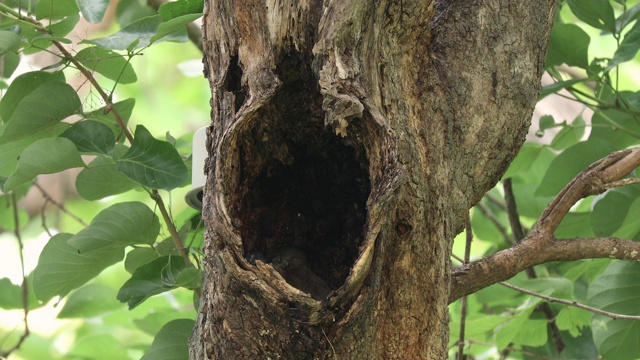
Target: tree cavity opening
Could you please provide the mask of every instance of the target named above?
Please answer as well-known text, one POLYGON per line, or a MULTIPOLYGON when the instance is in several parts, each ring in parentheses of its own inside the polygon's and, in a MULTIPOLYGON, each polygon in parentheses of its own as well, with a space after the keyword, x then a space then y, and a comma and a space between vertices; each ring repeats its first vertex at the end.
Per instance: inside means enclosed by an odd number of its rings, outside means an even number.
POLYGON ((260 109, 258 114, 239 135, 238 142, 240 164, 235 212, 242 237, 244 256, 251 265, 258 261, 271 264, 290 284, 317 299, 322 299, 343 285, 359 254, 359 248, 363 240, 367 211, 366 204, 370 191, 369 166, 364 145, 358 139, 363 136, 356 126, 349 128, 350 132, 346 138, 337 137, 331 129, 325 127, 321 96, 308 67, 304 68, 298 60, 286 58, 278 72, 283 85, 271 101, 260 109))

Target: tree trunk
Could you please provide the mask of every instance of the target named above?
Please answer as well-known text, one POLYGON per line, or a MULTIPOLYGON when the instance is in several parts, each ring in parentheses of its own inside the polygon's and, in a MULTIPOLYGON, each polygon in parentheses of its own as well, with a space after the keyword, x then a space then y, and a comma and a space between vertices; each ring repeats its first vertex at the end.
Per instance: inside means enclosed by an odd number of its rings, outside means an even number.
POLYGON ((554 9, 554 1, 516 2, 505 0, 468 1, 346 0, 210 0, 205 6, 205 71, 212 89, 212 122, 208 145, 210 154, 203 212, 206 223, 205 283, 191 348, 192 359, 443 359, 447 358, 450 250, 453 237, 462 230, 469 209, 500 178, 524 141, 539 86, 554 9))

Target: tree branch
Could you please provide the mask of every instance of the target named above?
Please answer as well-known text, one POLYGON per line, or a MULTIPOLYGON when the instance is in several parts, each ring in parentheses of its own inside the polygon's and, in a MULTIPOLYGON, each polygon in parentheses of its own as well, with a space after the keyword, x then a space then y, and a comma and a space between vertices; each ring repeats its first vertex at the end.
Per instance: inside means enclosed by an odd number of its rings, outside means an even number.
POLYGON ((522 293, 530 295, 536 297, 540 298, 548 302, 553 302, 575 307, 597 314, 609 317, 616 319, 631 320, 640 320, 640 316, 626 315, 610 312, 599 309, 582 304, 575 301, 567 300, 553 297, 542 294, 526 289, 510 284, 506 282, 500 282, 499 284, 522 293))
POLYGON ((591 165, 572 180, 547 207, 530 233, 521 243, 483 259, 463 265, 453 271, 451 289, 449 300, 451 302, 495 283, 506 280, 529 267, 552 261, 567 261, 591 258, 610 258, 633 261, 640 260, 640 243, 612 237, 600 238, 582 238, 558 240, 552 234, 573 205, 582 198, 601 193, 615 184, 625 185, 636 181, 618 181, 640 165, 640 147, 630 149, 615 152, 591 165))

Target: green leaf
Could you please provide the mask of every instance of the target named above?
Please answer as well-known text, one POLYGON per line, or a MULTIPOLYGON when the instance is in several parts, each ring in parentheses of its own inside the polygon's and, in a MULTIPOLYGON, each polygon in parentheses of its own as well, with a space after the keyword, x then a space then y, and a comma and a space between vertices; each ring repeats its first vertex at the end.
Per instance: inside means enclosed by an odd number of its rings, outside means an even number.
POLYGON ((629 24, 640 16, 640 2, 629 9, 616 19, 616 29, 617 33, 621 33, 622 29, 623 29, 629 24))
POLYGON ((178 319, 167 323, 157 334, 151 346, 140 360, 185 360, 189 359, 189 353, 188 340, 192 333, 195 322, 190 319, 178 319))
POLYGON ((113 51, 100 48, 96 46, 91 46, 83 49, 75 55, 75 58, 82 64, 89 69, 97 72, 103 75, 107 78, 118 82, 122 84, 129 84, 137 81, 137 77, 134 70, 129 61, 123 56, 113 51))
POLYGON ((0 177, 8 177, 16 170, 19 158, 24 149, 25 149, 36 141, 45 138, 56 137, 71 125, 64 123, 59 123, 54 126, 43 130, 4 144, 0 144, 0 177))
POLYGON ((7 180, 4 185, 5 191, 10 191, 22 184, 30 181, 40 174, 49 174, 76 167, 83 167, 84 165, 79 153, 75 146, 70 140, 63 138, 48 138, 38 140, 24 150, 20 156, 16 170, 7 180))
POLYGON ((617 150, 640 144, 640 131, 633 125, 636 120, 632 115, 621 111, 613 110, 596 111, 592 118, 592 128, 589 137, 589 141, 594 140, 610 144, 617 150))
MULTIPOLYGON (((617 261, 610 264, 605 271, 601 274, 589 285, 588 294, 588 305, 603 310, 626 315, 640 315, 640 283, 636 280, 640 278, 640 263, 617 261)), ((591 324, 594 341, 601 356, 606 359, 636 359, 640 357, 640 343, 637 338, 640 331, 640 321, 621 320, 593 314, 591 324)))
POLYGON ((631 29, 625 36, 622 42, 614 54, 605 71, 609 71, 617 66, 634 58, 640 48, 640 22, 636 22, 636 23, 631 29))
POLYGON ((49 19, 57 19, 76 14, 79 12, 79 9, 75 1, 76 0, 39 0, 36 6, 35 12, 37 21, 44 18, 49 19))
POLYGON ((590 227, 584 225, 589 223, 590 219, 592 218, 592 214, 588 212, 568 212, 562 220, 560 224, 554 233, 554 237, 561 239, 568 239, 578 237, 593 237, 594 233, 590 227))
POLYGON ((552 196, 558 193, 579 173, 585 169, 594 162, 610 154, 614 149, 610 144, 599 141, 591 141, 581 142, 567 149, 557 156, 551 163, 540 185, 534 194, 537 196, 552 196))
POLYGON ((152 249, 139 247, 132 250, 127 253, 124 266, 127 272, 131 274, 139 267, 159 257, 158 253, 152 249))
MULTIPOLYGON (((76 14, 71 15, 60 21, 45 27, 49 30, 51 37, 52 35, 51 39, 56 38, 61 38, 68 35, 76 26, 80 19, 80 15, 76 13, 76 14)), ((65 39, 65 41, 61 40, 62 42, 67 43, 71 42, 65 39)))
POLYGON ((4 132, 0 138, 0 144, 4 144, 22 137, 55 125, 62 120, 80 111, 81 109, 81 103, 79 98, 74 89, 66 83, 58 82, 46 82, 38 87, 22 99, 9 119, 5 124, 4 132))
POLYGON ((179 1, 169 2, 165 3, 160 6, 158 11, 162 18, 165 22, 172 19, 185 15, 191 14, 202 13, 203 9, 204 1, 202 0, 177 0, 179 1))
POLYGON ((132 180, 141 184, 152 188, 169 190, 177 187, 183 184, 186 180, 188 176, 188 170, 177 150, 169 143, 155 139, 148 130, 139 124, 136 128, 133 144, 127 153, 121 158, 117 160, 117 170, 122 172, 132 180))
MULTIPOLYGON (((122 130, 116 121, 115 117, 111 111, 105 111, 108 109, 102 108, 85 115, 87 120, 94 120, 102 123, 108 126, 113 131, 115 136, 119 137, 123 137, 122 130)), ((129 120, 135 105, 135 99, 131 98, 116 103, 112 106, 117 110, 126 126, 129 120)))
POLYGON ((20 37, 15 33, 11 31, 0 31, 0 56, 1 56, 9 52, 14 52, 19 48, 20 44, 20 37))
POLYGON ((10 279, 6 278, 2 278, 0 281, 0 308, 8 310, 17 309, 21 309, 23 306, 22 287, 19 285, 13 284, 10 279))
POLYGON ((81 12, 83 16, 89 23, 96 24, 101 22, 105 14, 109 4, 111 0, 78 0, 78 4, 81 12))
MULTIPOLYGON (((20 62, 20 54, 13 52, 8 52, 3 55, 4 65, 0 70, 0 77, 7 79, 11 77, 18 66, 20 62)), ((3 89, 5 88, 4 81, 3 83, 3 89)))
POLYGON ((539 122, 539 129, 542 133, 547 129, 552 128, 557 126, 553 117, 554 116, 549 115, 545 115, 540 117, 539 122))
POLYGON ((581 20, 589 25, 598 29, 605 29, 613 33, 616 31, 616 23, 613 9, 609 1, 610 0, 567 0, 567 3, 571 9, 572 12, 581 20))
POLYGON ((627 186, 609 190, 604 197, 597 201, 593 208, 592 215, 590 219, 591 226, 596 236, 602 237, 613 236, 620 236, 624 238, 639 240, 640 236, 638 226, 638 205, 640 197, 640 187, 636 186, 627 186))
MULTIPOLYGON (((499 349, 504 349, 511 343, 516 339, 521 332, 526 331, 529 333, 525 328, 529 325, 530 321, 528 319, 530 315, 533 311, 535 307, 530 307, 516 316, 515 315, 514 319, 498 330, 496 334, 496 342, 499 349)), ((546 328, 543 332, 546 342, 546 328)))
POLYGON ((83 153, 95 154, 110 155, 115 146, 115 137, 111 129, 107 126, 97 121, 85 120, 76 123, 62 134, 60 136, 68 139, 76 145, 78 150, 83 153))
POLYGON ((185 277, 192 277, 193 273, 187 265, 182 257, 173 255, 166 255, 153 260, 136 268, 131 277, 122 287, 118 293, 117 297, 120 302, 127 302, 129 309, 133 309, 148 298, 155 295, 174 289, 184 284, 185 277), (181 275, 184 271, 189 271, 186 275, 181 275))
POLYGON ((21 100, 24 98, 40 86, 48 82, 53 81, 65 83, 65 79, 62 72, 50 73, 42 71, 35 71, 23 74, 14 79, 6 92, 0 101, 0 118, 6 122, 10 119, 21 100))
POLYGON ((155 241, 160 229, 160 224, 157 216, 144 203, 138 202, 121 202, 113 205, 102 211, 94 218, 89 226, 79 232, 68 240, 68 244, 73 247, 80 253, 93 252, 97 249, 113 248, 121 250, 128 245, 141 244, 153 244, 155 241))
MULTIPOLYGON (((156 34, 163 19, 158 15, 154 15, 140 19, 126 26, 116 33, 106 37, 83 41, 80 43, 93 43, 105 49, 116 50, 127 50, 135 42, 137 42, 133 49, 143 48, 148 46, 152 43, 152 39, 156 34)), ((169 41, 184 42, 188 40, 186 31, 178 32, 160 39, 163 41, 169 41)))
POLYGON ((65 296, 72 290, 79 287, 95 277, 106 268, 122 260, 124 256, 123 248, 108 247, 83 253, 78 253, 77 249, 71 246, 67 242, 74 235, 62 233, 52 237, 41 252, 37 265, 34 271, 34 291, 37 298, 45 302, 56 296, 65 296))
MULTIPOLYGON (((131 180, 125 175, 117 170, 114 159, 103 157, 96 157, 88 166, 79 173, 75 184, 79 194, 85 199, 90 200, 98 200, 110 196, 119 194, 133 189, 139 186, 137 183, 131 180)), ((125 153, 128 148, 120 145, 116 147, 115 153, 121 153, 119 156, 125 153)))
MULTIPOLYGON (((154 336, 161 330, 164 325, 173 320, 184 318, 195 318, 195 311, 193 310, 186 312, 179 312, 174 309, 170 308, 161 309, 160 306, 154 306, 154 311, 149 313, 142 318, 139 318, 132 320, 136 327, 145 333, 154 336)), ((152 303, 155 299, 161 299, 157 297, 149 300, 145 303, 152 303)), ((135 310, 143 308, 144 307, 140 307, 135 310)))
MULTIPOLYGON (((575 66, 585 69, 589 66, 588 57, 588 49, 590 41, 590 37, 586 32, 576 25, 572 24, 563 24, 557 21, 552 29, 550 42, 547 57, 546 66, 549 67, 563 64, 564 63, 571 66, 575 66)), ((550 93, 554 93, 563 88, 584 81, 588 79, 573 79, 567 81, 556 83, 554 88, 545 87, 541 92, 539 99, 543 98, 550 93)))
POLYGON ((76 340, 73 348, 66 358, 77 359, 106 360, 129 360, 131 359, 121 341, 108 334, 99 334, 82 337, 76 340))
POLYGON ((580 335, 583 329, 588 327, 590 324, 590 316, 588 311, 584 310, 574 307, 569 306, 560 310, 556 318, 556 324, 560 330, 568 330, 572 337, 576 337, 580 335))
MULTIPOLYGON (((157 42, 159 40, 168 41, 164 38, 167 37, 171 34, 175 33, 179 30, 183 30, 183 32, 186 32, 186 25, 201 17, 203 15, 200 13, 198 14, 191 14, 185 15, 163 22, 158 26, 157 33, 151 37, 150 42, 151 43, 157 42)), ((177 39, 172 41, 178 41, 177 39)))
POLYGON ((561 130, 554 138, 550 146, 554 149, 562 150, 574 145, 580 141, 584 135, 586 126, 586 123, 584 119, 581 115, 578 115, 571 124, 563 123, 563 126, 561 130))
POLYGON ((114 289, 102 284, 90 284, 82 287, 73 292, 67 299, 64 305, 56 317, 60 319, 67 318, 89 318, 123 307, 120 303, 116 301, 114 289))

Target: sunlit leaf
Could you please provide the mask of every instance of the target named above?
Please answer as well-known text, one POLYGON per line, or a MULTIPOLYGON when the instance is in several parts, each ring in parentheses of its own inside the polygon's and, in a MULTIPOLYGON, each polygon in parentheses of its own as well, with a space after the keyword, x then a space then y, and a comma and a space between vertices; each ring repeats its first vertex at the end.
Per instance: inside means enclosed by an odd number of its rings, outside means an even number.
POLYGON ((623 149, 635 145, 640 144, 640 132, 638 128, 632 124, 636 121, 633 115, 614 109, 606 110, 596 111, 592 117, 592 125, 591 132, 589 136, 589 140, 597 140, 608 144, 612 146, 617 150, 623 149))
POLYGON ((10 279, 6 278, 0 278, 0 308, 8 310, 17 309, 21 309, 23 306, 22 287, 19 285, 13 284, 10 279))
MULTIPOLYGON (((558 22, 553 26, 551 36, 547 57, 546 67, 564 64, 575 66, 585 69, 589 66, 588 57, 588 50, 590 41, 590 37, 586 32, 576 25, 572 24, 563 24, 558 22)), ((563 88, 581 82, 588 80, 586 79, 573 79, 556 83, 548 87, 543 88, 539 97, 540 100, 550 93, 554 93, 563 88)))
POLYGON ((581 115, 578 115, 571 124, 564 124, 561 130, 554 138, 551 144, 552 148, 559 150, 565 149, 577 143, 581 140, 585 133, 586 123, 584 119, 581 115))
POLYGON ((168 2, 161 5, 158 11, 164 22, 184 15, 202 13, 203 9, 204 1, 202 0, 177 0, 179 1, 168 2))
POLYGON ((613 9, 609 1, 610 0, 566 0, 573 13, 581 20, 589 25, 598 29, 606 29, 611 32, 616 32, 616 23, 613 9))
POLYGON ((20 43, 20 37, 15 33, 11 31, 0 31, 0 56, 12 51, 16 51, 19 47, 20 43))
POLYGON ((5 122, 10 119, 21 100, 31 93, 37 88, 45 83, 52 81, 60 82, 64 83, 65 79, 62 72, 51 73, 42 71, 34 71, 20 75, 13 80, 10 86, 0 101, 0 116, 5 122))
POLYGON ((90 225, 69 239, 68 244, 76 249, 79 253, 92 252, 97 251, 94 249, 112 248, 121 249, 129 245, 140 244, 150 244, 154 243, 161 227, 158 218, 148 206, 140 202, 122 202, 113 205, 102 211, 92 220, 90 225))
POLYGON ((35 13, 37 21, 44 18, 51 19, 57 19, 76 14, 79 12, 79 9, 75 1, 76 0, 39 0, 36 6, 35 13))
POLYGON ((62 120, 80 111, 81 109, 81 103, 79 98, 75 91, 69 84, 61 82, 52 81, 42 84, 21 99, 7 122, 3 133, 0 137, 0 144, 4 144, 8 142, 44 129, 53 126, 62 120))
POLYGON ((99 334, 82 337, 76 340, 73 347, 67 358, 80 359, 103 360, 130 360, 131 358, 128 354, 126 348, 122 346, 122 341, 117 339, 109 334, 99 334))
POLYGON ((117 169, 126 175, 131 179, 145 186, 153 188, 170 190, 183 184, 188 176, 188 170, 181 157, 173 146, 167 142, 155 139, 148 130, 139 124, 136 128, 133 145, 125 155, 117 161, 117 169))
POLYGON ((590 212, 568 212, 562 220, 560 224, 554 233, 555 237, 562 239, 578 237, 593 237, 594 234, 590 226, 585 226, 590 220, 592 216, 590 212))
MULTIPOLYGON (((122 130, 120 126, 118 125, 113 112, 104 108, 102 108, 85 115, 86 119, 100 122, 108 126, 114 133, 117 138, 123 138, 122 130)), ((128 123, 135 105, 135 99, 131 98, 116 103, 112 106, 117 110, 125 125, 128 123)))
POLYGON ((608 191, 604 197, 595 204, 590 221, 593 230, 596 236, 619 236, 630 239, 640 239, 640 234, 638 234, 638 227, 640 223, 638 220, 638 205, 640 197, 640 188, 636 185, 616 188, 608 191))
MULTIPOLYGON (((640 315, 640 283, 636 280, 640 278, 640 263, 618 261, 610 264, 605 271, 601 274, 589 285, 588 296, 588 305, 599 309, 625 315, 640 315)), ((640 322, 636 321, 615 319, 593 313, 591 323, 594 341, 601 356, 606 359, 635 359, 640 357, 640 343, 637 338, 640 333, 640 322)))
POLYGON ((618 65, 633 59, 637 53, 640 48, 640 22, 636 22, 629 32, 625 34, 625 36, 622 42, 614 54, 605 71, 609 71, 618 65))
POLYGON ((581 142, 567 149, 557 156, 551 163, 544 177, 535 194, 537 196, 551 196, 555 195, 563 189, 575 176, 586 168, 592 163, 604 157, 615 150, 610 144, 594 140, 594 141, 581 142))
POLYGON ((131 63, 123 56, 113 51, 100 48, 96 46, 84 48, 74 56, 79 62, 89 69, 97 72, 112 80, 117 81, 122 84, 129 84, 137 81, 137 77, 131 63))
POLYGON ((96 276, 106 268, 122 260, 124 256, 123 248, 107 247, 100 249, 79 253, 75 247, 70 246, 67 242, 74 235, 62 233, 52 237, 41 252, 36 269, 34 271, 34 290, 37 298, 45 302, 55 296, 65 296, 72 290, 79 287, 96 276))
POLYGON ((25 149, 36 141, 46 138, 56 137, 71 125, 64 123, 59 123, 54 126, 40 131, 0 145, 0 176, 8 177, 16 170, 19 158, 24 149, 25 149))
POLYGON ((115 290, 105 285, 99 284, 88 284, 74 291, 67 299, 64 305, 58 314, 56 318, 87 318, 99 315, 122 307, 122 304, 116 301, 116 294, 115 290))
MULTIPOLYGON (((162 21, 161 15, 156 15, 140 19, 126 26, 114 34, 106 37, 83 41, 95 44, 105 49, 116 50, 127 50, 133 42, 137 42, 133 48, 136 49, 149 46, 152 42, 152 38, 155 36, 162 21)), ((186 30, 176 32, 168 36, 163 37, 161 41, 170 41, 183 42, 189 40, 186 36, 186 30)))
MULTIPOLYGON (((12 52, 8 52, 3 55, 4 65, 0 70, 0 77, 5 78, 10 78, 19 65, 21 57, 18 53, 12 52)), ((7 88, 3 81, 2 89, 7 88)))
MULTIPOLYGON (((177 17, 172 19, 161 23, 158 27, 157 31, 155 35, 151 37, 150 42, 152 43, 156 42, 160 40, 164 41, 168 41, 167 39, 170 35, 178 32, 179 30, 186 31, 186 24, 190 23, 202 16, 202 14, 190 14, 177 17)), ((170 40, 173 41, 180 41, 178 40, 170 40)))
POLYGON ((194 321, 190 319, 178 319, 167 323, 157 334, 151 346, 140 360, 185 360, 189 358, 189 353, 188 340, 193 330, 194 325, 194 321))
MULTIPOLYGON (((48 29, 52 39, 57 38, 59 39, 68 35, 76 26, 80 19, 80 15, 76 13, 68 16, 64 19, 50 25, 46 27, 48 29)), ((70 43, 70 40, 61 40, 61 42, 70 43)))
POLYGON ((84 164, 76 147, 70 140, 63 138, 48 138, 38 140, 28 147, 21 153, 17 168, 4 184, 5 191, 9 191, 20 185, 33 179, 40 174, 49 174, 76 167, 83 167, 84 164))
MULTIPOLYGON (((520 313, 516 316, 508 323, 497 331, 496 336, 496 342, 499 349, 504 349, 518 337, 522 337, 519 336, 521 332, 526 331, 528 335, 530 332, 524 329, 530 325, 532 321, 528 319, 534 308, 532 307, 520 313)), ((545 342, 547 334, 546 331, 543 331, 545 342)))
POLYGON ((561 330, 567 330, 574 337, 579 336, 584 328, 590 326, 590 314, 588 311, 574 307, 569 306, 564 308, 557 314, 556 321, 557 326, 561 330))
MULTIPOLYGON (((148 313, 144 318, 134 319, 133 321, 137 328, 146 333, 155 336, 162 328, 165 325, 171 321, 179 319, 190 318, 188 317, 195 318, 195 311, 182 312, 178 312, 173 309, 157 309, 159 310, 148 313)), ((161 298, 157 297, 146 301, 145 304, 161 298)), ((134 311, 141 308, 141 307, 131 310, 134 311)))
POLYGON ((101 22, 103 18, 110 3, 110 0, 78 0, 78 4, 81 12, 83 16, 89 23, 96 24, 101 22))

